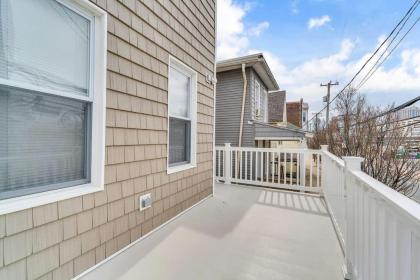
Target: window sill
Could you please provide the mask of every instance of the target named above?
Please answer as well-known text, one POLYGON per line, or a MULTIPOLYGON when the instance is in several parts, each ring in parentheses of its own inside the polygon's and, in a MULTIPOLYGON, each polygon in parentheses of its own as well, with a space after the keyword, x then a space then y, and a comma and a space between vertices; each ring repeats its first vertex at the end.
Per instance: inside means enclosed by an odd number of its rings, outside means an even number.
POLYGON ((0 215, 11 213, 27 209, 55 202, 80 196, 104 190, 103 186, 101 187, 95 186, 90 183, 77 186, 64 188, 50 191, 37 193, 8 199, 0 200, 0 215))
POLYGON ((189 163, 190 164, 185 164, 177 166, 168 167, 170 166, 168 166, 167 170, 167 174, 177 173, 178 172, 187 170, 193 168, 197 167, 196 166, 195 164, 189 163))

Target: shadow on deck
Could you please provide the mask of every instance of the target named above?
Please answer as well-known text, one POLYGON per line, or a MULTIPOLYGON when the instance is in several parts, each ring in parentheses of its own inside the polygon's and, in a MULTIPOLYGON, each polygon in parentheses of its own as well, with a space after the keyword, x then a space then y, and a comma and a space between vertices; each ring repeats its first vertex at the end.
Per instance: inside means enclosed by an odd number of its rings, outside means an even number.
POLYGON ((291 279, 295 280, 306 279, 343 279, 341 268, 343 256, 331 222, 323 200, 317 196, 299 193, 258 188, 226 185, 216 183, 214 196, 200 204, 162 228, 84 276, 82 279, 239 279, 244 280, 249 279, 291 279))

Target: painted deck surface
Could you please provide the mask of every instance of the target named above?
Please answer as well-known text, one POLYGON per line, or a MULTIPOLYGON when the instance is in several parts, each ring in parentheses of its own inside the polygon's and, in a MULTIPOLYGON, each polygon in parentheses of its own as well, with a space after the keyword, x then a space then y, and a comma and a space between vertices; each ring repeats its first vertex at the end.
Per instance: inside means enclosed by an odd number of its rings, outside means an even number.
POLYGON ((339 244, 323 201, 319 197, 290 192, 216 184, 214 197, 208 199, 175 220, 84 276, 82 280, 97 279, 155 279, 242 279, 255 279, 298 280, 302 279, 315 280, 343 279, 341 269, 343 258, 339 244))

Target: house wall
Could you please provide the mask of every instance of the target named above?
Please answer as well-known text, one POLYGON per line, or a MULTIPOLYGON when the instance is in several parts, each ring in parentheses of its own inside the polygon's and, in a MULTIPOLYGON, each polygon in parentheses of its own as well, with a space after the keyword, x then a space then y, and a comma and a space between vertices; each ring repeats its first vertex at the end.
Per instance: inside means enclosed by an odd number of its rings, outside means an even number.
POLYGON ((275 92, 270 92, 268 95, 268 120, 270 123, 277 122, 283 122, 284 118, 283 117, 285 102, 285 98, 286 92, 284 91, 277 91, 275 92))
MULTIPOLYGON (((239 140, 240 121, 242 101, 243 91, 243 83, 242 70, 240 69, 217 73, 216 100, 216 145, 223 145, 230 142, 232 146, 238 146, 239 140)), ((249 147, 254 147, 254 131, 253 126, 247 122, 251 120, 251 104, 250 102, 252 94, 253 83, 251 79, 251 69, 247 67, 246 72, 247 82, 248 80, 243 127, 243 137, 242 146, 249 147)))
POLYGON ((301 103, 299 102, 288 102, 287 104, 286 102, 287 114, 287 121, 292 124, 299 127, 302 127, 302 123, 301 122, 302 118, 301 113, 301 103))
POLYGON ((195 1, 190 0, 176 1, 98 0, 93 2, 108 12, 108 43, 106 140, 105 191, 98 192, 42 206, 0 216, 0 279, 69 279, 106 258, 212 193, 213 86, 205 82, 205 75, 213 72, 215 48, 215 0, 195 1), (176 57, 198 72, 197 168, 167 175, 167 80, 169 55, 176 57), (138 202, 139 196, 151 192, 153 200, 152 207, 140 213, 138 202))

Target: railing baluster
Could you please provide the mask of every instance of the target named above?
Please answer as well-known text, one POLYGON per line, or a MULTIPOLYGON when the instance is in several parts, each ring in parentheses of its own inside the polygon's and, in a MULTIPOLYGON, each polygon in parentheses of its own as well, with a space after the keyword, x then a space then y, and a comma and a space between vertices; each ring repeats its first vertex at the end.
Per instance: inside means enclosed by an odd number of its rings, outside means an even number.
POLYGON ((300 176, 299 171, 299 153, 295 153, 296 159, 296 165, 295 163, 296 171, 296 183, 295 181, 296 186, 299 186, 299 174, 300 176))
POLYGON ((277 179, 277 183, 280 184, 281 168, 281 154, 279 150, 278 154, 277 165, 278 170, 277 179))
POLYGON ((287 163, 289 171, 288 181, 288 185, 289 183, 291 186, 292 182, 292 170, 291 161, 292 163, 291 155, 292 155, 290 151, 288 154, 287 162, 288 161, 287 163))
POLYGON ((317 187, 320 187, 320 154, 317 154, 316 159, 317 157, 317 187))
POLYGON ((245 151, 245 180, 248 180, 248 170, 249 166, 248 161, 248 151, 245 151))
POLYGON ((309 186, 312 187, 313 187, 312 183, 313 179, 312 176, 313 178, 313 160, 312 153, 309 157, 310 161, 310 179, 309 186))
POLYGON ((243 156, 243 151, 239 151, 239 159, 240 165, 239 163, 240 168, 239 173, 239 179, 242 180, 243 172, 243 160, 242 162, 243 156))
POLYGON ((220 173, 221 167, 221 150, 217 150, 216 153, 216 157, 218 154, 217 161, 217 167, 218 177, 222 176, 221 175, 221 171, 220 173))
POLYGON ((271 170, 272 172, 271 177, 271 181, 274 185, 274 176, 275 174, 274 175, 275 171, 274 173, 275 168, 275 164, 274 160, 275 162, 274 155, 275 155, 274 152, 270 152, 271 156, 271 170))
POLYGON ((252 182, 253 178, 253 151, 250 151, 250 179, 252 182))
POLYGON ((287 173, 287 163, 286 159, 287 155, 285 151, 283 154, 284 167, 283 169, 284 185, 288 184, 287 183, 286 175, 287 173))
POLYGON ((263 165, 264 167, 263 162, 263 152, 260 152, 260 172, 261 170, 260 176, 260 178, 261 176, 260 181, 263 182, 263 175, 264 177, 263 173, 264 175, 263 170, 263 165))

